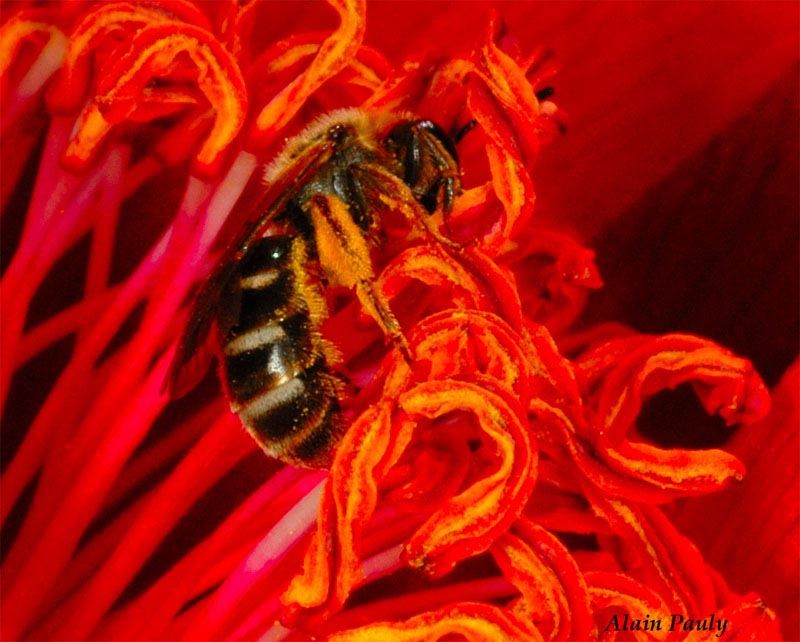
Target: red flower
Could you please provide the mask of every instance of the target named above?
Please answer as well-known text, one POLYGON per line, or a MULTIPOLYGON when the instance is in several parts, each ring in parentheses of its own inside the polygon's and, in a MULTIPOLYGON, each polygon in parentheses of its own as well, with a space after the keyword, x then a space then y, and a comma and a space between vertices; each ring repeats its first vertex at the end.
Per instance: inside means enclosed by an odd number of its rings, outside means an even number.
POLYGON ((797 266, 796 97, 797 8, 791 5, 501 5, 499 17, 480 4, 389 4, 331 0, 338 23, 324 5, 209 3, 164 2, 5 5, 1 33, 4 266, 1 373, 6 458, 2 481, 4 638, 11 639, 437 639, 455 633, 472 640, 707 639, 700 623, 735 639, 797 638, 797 546, 797 461, 778 457, 797 427, 796 376, 781 387, 772 415, 767 389, 750 361, 721 346, 729 341, 775 382, 797 353, 797 266), (348 426, 328 472, 300 470, 266 459, 239 427, 211 376, 184 400, 171 400, 163 384, 189 311, 185 304, 262 188, 258 166, 274 157, 289 137, 327 110, 351 106, 430 117, 447 131, 473 128, 459 145, 464 188, 451 213, 428 216, 411 196, 385 197, 384 243, 373 253, 374 291, 399 317, 409 356, 390 346, 354 293, 330 287, 322 332, 341 352, 340 370, 353 385, 341 397, 348 426), (685 388, 735 433, 679 412, 697 405, 679 394, 685 388), (735 520, 732 501, 768 521, 753 541, 748 520, 735 520), (535 43, 554 45, 563 71, 556 80, 554 58, 535 43), (751 540, 776 555, 752 555, 751 540), (749 182, 740 165, 762 172, 749 182), (568 118, 551 101, 552 85, 568 118), (721 208, 703 201, 712 189, 721 208))

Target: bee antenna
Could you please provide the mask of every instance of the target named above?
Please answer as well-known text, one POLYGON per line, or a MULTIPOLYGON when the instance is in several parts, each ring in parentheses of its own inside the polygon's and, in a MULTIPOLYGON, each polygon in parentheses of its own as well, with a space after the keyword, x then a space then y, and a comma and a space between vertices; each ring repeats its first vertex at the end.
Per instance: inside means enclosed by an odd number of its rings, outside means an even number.
POLYGON ((478 124, 477 120, 471 119, 461 128, 450 136, 457 145, 470 131, 472 131, 478 124))

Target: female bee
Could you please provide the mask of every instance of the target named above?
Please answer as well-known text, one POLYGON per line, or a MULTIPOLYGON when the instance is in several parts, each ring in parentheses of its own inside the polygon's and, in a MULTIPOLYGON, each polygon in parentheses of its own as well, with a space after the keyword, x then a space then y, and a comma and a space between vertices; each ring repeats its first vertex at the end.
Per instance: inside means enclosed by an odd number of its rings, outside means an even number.
POLYGON ((232 409, 267 453, 286 462, 307 467, 328 467, 334 446, 344 431, 339 402, 342 381, 331 369, 337 351, 321 337, 318 329, 327 312, 319 281, 311 278, 309 267, 316 266, 323 282, 353 289, 363 307, 393 342, 407 355, 406 344, 394 315, 375 287, 369 247, 378 241, 381 214, 391 210, 400 212, 418 226, 425 224, 418 212, 449 211, 461 187, 457 155, 451 139, 433 122, 405 116, 369 114, 360 110, 341 110, 324 116, 287 143, 282 153, 266 170, 266 203, 257 217, 244 228, 198 296, 173 365, 171 384, 176 391, 182 372, 213 327, 221 350, 221 376, 232 409))

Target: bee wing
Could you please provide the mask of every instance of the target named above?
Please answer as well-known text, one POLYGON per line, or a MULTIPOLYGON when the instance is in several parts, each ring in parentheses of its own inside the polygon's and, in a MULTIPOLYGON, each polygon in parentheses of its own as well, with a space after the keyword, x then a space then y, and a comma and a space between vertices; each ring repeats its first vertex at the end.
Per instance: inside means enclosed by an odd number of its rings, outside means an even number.
MULTIPOLYGON (((212 274, 195 297, 190 318, 183 333, 166 381, 172 398, 177 398, 187 393, 200 381, 207 371, 212 355, 207 339, 214 322, 222 323, 229 328, 236 324, 239 315, 238 266, 250 243, 261 236, 276 215, 284 209, 289 202, 316 171, 330 159, 334 149, 333 140, 323 139, 309 144, 299 155, 289 160, 285 168, 278 177, 266 190, 260 189, 261 194, 248 209, 251 215, 239 228, 232 241, 228 245, 212 274)), ((224 227, 220 236, 227 236, 224 227)))
POLYGON ((236 271, 236 263, 229 263, 221 267, 209 278, 195 297, 191 316, 185 328, 172 363, 167 380, 171 398, 179 398, 189 392, 204 376, 211 362, 212 353, 207 341, 210 329, 220 312, 219 308, 223 301, 222 295, 229 283, 233 282, 236 271))

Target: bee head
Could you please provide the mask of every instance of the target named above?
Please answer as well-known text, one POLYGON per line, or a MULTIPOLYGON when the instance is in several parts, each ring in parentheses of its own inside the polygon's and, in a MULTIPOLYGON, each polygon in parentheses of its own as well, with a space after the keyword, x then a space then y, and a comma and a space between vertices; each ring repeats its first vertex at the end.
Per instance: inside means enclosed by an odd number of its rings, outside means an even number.
POLYGON ((398 161, 399 177, 410 187, 415 198, 430 212, 435 211, 441 198, 443 209, 448 212, 451 208, 454 198, 461 190, 460 172, 457 153, 453 141, 439 126, 429 120, 407 120, 393 127, 384 140, 384 146, 398 161))

